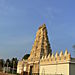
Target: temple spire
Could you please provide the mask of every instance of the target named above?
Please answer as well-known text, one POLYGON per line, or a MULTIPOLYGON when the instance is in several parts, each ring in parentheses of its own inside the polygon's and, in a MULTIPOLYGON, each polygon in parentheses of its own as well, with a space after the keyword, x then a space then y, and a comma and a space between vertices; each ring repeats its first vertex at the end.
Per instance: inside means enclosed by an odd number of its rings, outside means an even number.
POLYGON ((46 25, 44 23, 43 25, 39 27, 37 33, 36 32, 36 37, 30 54, 30 57, 27 59, 32 61, 35 60, 41 60, 39 59, 43 56, 49 56, 47 55, 52 54, 52 52, 48 38, 46 25))

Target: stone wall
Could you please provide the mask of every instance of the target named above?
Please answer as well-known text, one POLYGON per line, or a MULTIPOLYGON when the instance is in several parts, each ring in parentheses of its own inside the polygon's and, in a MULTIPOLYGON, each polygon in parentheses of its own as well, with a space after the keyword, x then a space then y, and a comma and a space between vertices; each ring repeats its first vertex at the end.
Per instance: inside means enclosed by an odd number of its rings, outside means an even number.
POLYGON ((69 63, 62 63, 60 64, 49 64, 41 65, 40 68, 40 75, 69 75, 69 63))
POLYGON ((56 54, 54 55, 55 54, 50 55, 50 54, 47 56, 43 56, 41 60, 40 61, 40 75, 44 74, 45 75, 49 74, 53 75, 57 75, 55 74, 60 75, 75 75, 75 59, 71 58, 71 54, 69 53, 68 52, 66 48, 64 55, 62 51, 61 51, 59 55, 56 51, 56 54))
POLYGON ((41 61, 40 59, 40 63, 41 65, 46 64, 51 64, 62 63, 67 62, 71 60, 71 54, 69 53, 68 52, 66 48, 64 55, 62 51, 61 51, 59 55, 57 51, 55 55, 54 54, 50 55, 50 54, 47 56, 42 56, 41 61))

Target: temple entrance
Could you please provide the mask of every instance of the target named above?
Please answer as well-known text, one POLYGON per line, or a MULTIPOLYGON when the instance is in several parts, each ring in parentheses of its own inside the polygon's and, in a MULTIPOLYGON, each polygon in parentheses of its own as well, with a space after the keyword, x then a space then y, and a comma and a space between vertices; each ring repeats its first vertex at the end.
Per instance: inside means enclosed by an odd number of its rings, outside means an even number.
POLYGON ((32 70, 33 66, 30 66, 30 75, 32 75, 32 70))

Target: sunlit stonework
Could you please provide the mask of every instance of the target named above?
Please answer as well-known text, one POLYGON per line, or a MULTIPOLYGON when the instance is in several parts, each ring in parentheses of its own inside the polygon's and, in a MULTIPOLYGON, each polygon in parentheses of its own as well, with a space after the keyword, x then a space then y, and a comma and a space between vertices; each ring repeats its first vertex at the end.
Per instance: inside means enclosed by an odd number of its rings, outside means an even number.
POLYGON ((39 27, 37 33, 36 32, 36 37, 34 43, 32 47, 32 50, 31 50, 29 58, 26 60, 22 60, 18 62, 17 71, 17 73, 26 72, 26 75, 33 75, 31 74, 36 75, 75 75, 75 58, 72 58, 70 52, 69 54, 67 49, 66 49, 64 54, 63 51, 60 51, 60 53, 56 52, 54 55, 52 52, 49 41, 47 34, 47 29, 45 24, 43 24, 43 25, 39 27))
POLYGON ((42 56, 47 56, 52 53, 52 52, 48 38, 47 33, 47 29, 45 24, 41 25, 43 26, 40 26, 36 34, 36 37, 31 51, 30 56, 28 59, 28 61, 34 61, 32 62, 36 61, 39 61, 42 56))

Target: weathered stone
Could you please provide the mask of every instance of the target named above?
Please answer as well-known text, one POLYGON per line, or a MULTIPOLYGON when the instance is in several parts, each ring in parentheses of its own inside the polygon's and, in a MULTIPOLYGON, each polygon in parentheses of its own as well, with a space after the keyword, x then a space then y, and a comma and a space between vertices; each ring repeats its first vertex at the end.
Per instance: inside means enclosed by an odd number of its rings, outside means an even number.
POLYGON ((33 58, 34 60, 34 57, 36 62, 36 54, 38 58, 38 62, 43 54, 44 55, 48 56, 49 52, 51 55, 52 51, 53 50, 51 50, 48 38, 47 33, 47 29, 45 24, 41 25, 43 26, 40 26, 36 34, 36 36, 33 47, 31 51, 30 56, 28 59, 32 59, 33 58))
MULTIPOLYGON (((43 26, 40 26, 36 34, 36 38, 35 39, 34 44, 31 51, 30 56, 28 59, 28 62, 32 62, 33 66, 32 64, 33 68, 32 66, 32 72, 35 73, 39 73, 39 62, 42 56, 49 56, 47 55, 52 54, 52 52, 48 38, 47 33, 47 29, 45 24, 41 25, 43 26), (37 62, 36 63, 36 61, 37 61, 37 62), (37 64, 38 65, 36 65, 36 64, 37 64), (34 65, 35 65, 35 66, 34 66, 34 65), (35 67, 36 66, 36 68, 35 67)), ((30 71, 30 67, 29 70, 27 71, 30 71)), ((29 67, 31 65, 30 63, 29 67)))

